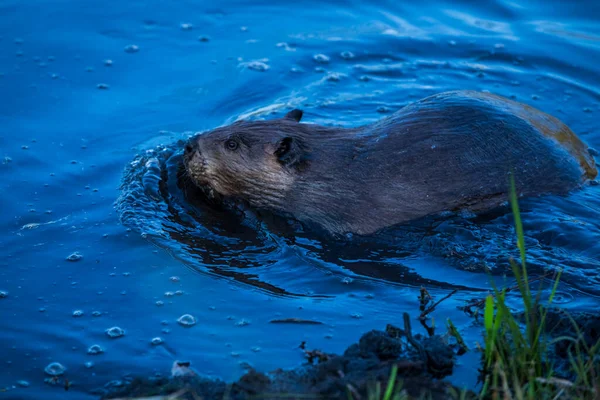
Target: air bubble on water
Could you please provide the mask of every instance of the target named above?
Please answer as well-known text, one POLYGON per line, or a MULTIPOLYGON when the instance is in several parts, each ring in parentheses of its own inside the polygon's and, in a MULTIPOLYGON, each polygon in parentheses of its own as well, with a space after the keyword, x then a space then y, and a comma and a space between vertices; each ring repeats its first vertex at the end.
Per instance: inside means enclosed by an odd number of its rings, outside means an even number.
POLYGON ((387 113, 391 110, 388 107, 384 106, 380 106, 377 108, 377 112, 380 113, 387 113))
POLYGON ((452 46, 456 46, 457 42, 453 40, 449 40, 451 41, 448 41, 448 45, 452 46))
POLYGON ((349 284, 353 282, 353 279, 349 277, 345 277, 340 281, 345 284, 349 284))
POLYGON ((236 358, 240 357, 240 353, 238 352, 231 352, 230 355, 235 358, 236 358))
POLYGON ((322 67, 315 67, 314 70, 315 72, 320 73, 324 73, 325 71, 326 70, 322 67))
POLYGON ((169 278, 172 282, 179 282, 180 280, 181 279, 177 276, 173 276, 169 278))
POLYGON ((242 64, 244 65, 249 69, 256 71, 263 72, 264 72, 270 69, 270 67, 267 63, 260 61, 253 61, 242 64))
POLYGON ((282 48, 287 51, 296 51, 296 48, 289 45, 288 43, 284 42, 280 42, 276 44, 276 47, 281 48, 282 48))
POLYGON ((72 262, 80 261, 83 257, 83 255, 78 252, 74 252, 65 258, 67 259, 65 260, 72 262))
POLYGON ((329 63, 330 60, 329 57, 323 54, 317 54, 313 56, 313 60, 319 63, 324 64, 329 63))
POLYGON ((355 319, 360 319, 362 318, 362 314, 358 313, 355 313, 351 314, 351 317, 355 319))
POLYGON ((355 56, 352 52, 348 51, 344 51, 340 53, 340 55, 341 57, 347 60, 355 58, 355 56))
POLYGON ((0 299, 8 297, 8 293, 9 294, 7 291, 0 291, 0 299))
POLYGON ((119 388, 125 386, 125 382, 122 380, 114 380, 109 382, 104 385, 105 388, 119 388))
POLYGON ((159 300, 160 301, 156 301, 156 306, 160 306, 159 307, 164 305, 164 302, 159 300))
POLYGON ((30 386, 30 383, 28 381, 24 380, 19 380, 18 382, 17 380, 17 385, 21 387, 25 388, 30 386))
POLYGON ((136 45, 129 45, 125 47, 124 50, 127 53, 135 53, 139 51, 139 47, 136 45))
POLYGON ((93 311, 92 314, 93 317, 98 317, 102 315, 102 312, 98 311, 93 311))
POLYGON ((168 291, 164 293, 164 296, 167 297, 172 297, 174 296, 174 292, 168 291))
POLYGON ((151 344, 155 346, 163 343, 163 339, 160 337, 156 337, 151 340, 151 344))
POLYGON ((94 344, 88 348, 87 353, 90 355, 98 355, 104 353, 104 349, 100 346, 96 344, 94 344))
POLYGON ((191 23, 181 23, 180 26, 181 30, 187 31, 188 30, 192 30, 193 26, 191 23))
POLYGON ((104 65, 108 67, 113 65, 113 61, 111 59, 107 59, 105 60, 104 61, 104 65))
POLYGON ((240 31, 245 32, 249 31, 248 30, 248 27, 244 26, 242 26, 241 28, 240 26, 240 31))
POLYGON ((118 338, 124 336, 125 333, 123 329, 119 327, 115 326, 116 327, 112 327, 106 330, 106 334, 111 338, 118 338))
POLYGON ((238 364, 242 369, 246 371, 250 371, 254 370, 254 368, 251 364, 246 361, 240 361, 238 364))
POLYGON ((189 314, 183 314, 177 321, 178 323, 183 326, 190 327, 196 324, 196 318, 189 314))
POLYGON ((326 77, 326 80, 333 82, 337 82, 346 77, 346 75, 341 73, 335 72, 331 72, 333 73, 329 73, 326 77))
POLYGON ((109 85, 104 83, 101 83, 97 84, 97 89, 104 90, 105 90, 109 89, 109 85))
POLYGON ((257 346, 253 347, 250 349, 254 352, 260 352, 261 350, 261 348, 257 346))
POLYGON ((250 321, 243 319, 242 319, 236 323, 236 326, 241 327, 246 326, 250 324, 250 321))
POLYGON ((81 310, 75 310, 75 312, 74 310, 72 314, 73 316, 74 317, 80 317, 84 315, 84 312, 81 310))
POLYGON ((93 367, 94 365, 94 363, 90 361, 86 362, 85 362, 84 366, 89 369, 93 367))
POLYGON ((46 366, 44 370, 45 373, 51 376, 59 376, 64 374, 66 370, 66 368, 61 364, 57 362, 53 362, 46 366))

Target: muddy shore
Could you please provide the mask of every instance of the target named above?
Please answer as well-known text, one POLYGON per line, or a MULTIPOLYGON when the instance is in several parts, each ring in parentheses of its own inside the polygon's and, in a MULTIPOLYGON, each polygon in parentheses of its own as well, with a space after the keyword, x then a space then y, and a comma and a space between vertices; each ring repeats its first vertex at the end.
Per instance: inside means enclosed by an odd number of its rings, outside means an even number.
POLYGON ((236 382, 228 383, 203 377, 201 371, 195 371, 190 363, 178 361, 174 363, 170 376, 140 378, 124 381, 113 381, 95 392, 104 399, 135 398, 179 393, 178 399, 232 399, 267 398, 271 399, 318 398, 329 399, 366 398, 379 384, 384 392, 393 367, 397 367, 397 389, 417 398, 423 393, 429 393, 432 399, 447 399, 449 389, 461 391, 442 379, 452 374, 457 355, 461 353, 460 345, 449 343, 448 337, 437 335, 426 337, 422 335, 411 335, 410 324, 402 329, 389 324, 384 331, 373 330, 364 334, 357 343, 350 345, 342 355, 331 354, 318 350, 309 350, 302 343, 299 350, 304 352, 306 360, 302 366, 291 370, 280 369, 267 373, 256 371, 251 369, 236 382))

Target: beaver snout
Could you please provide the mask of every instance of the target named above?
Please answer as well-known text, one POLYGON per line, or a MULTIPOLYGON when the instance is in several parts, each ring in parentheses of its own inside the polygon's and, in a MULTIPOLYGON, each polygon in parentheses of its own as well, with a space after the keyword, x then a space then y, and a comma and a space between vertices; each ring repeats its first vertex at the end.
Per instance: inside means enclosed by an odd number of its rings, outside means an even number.
POLYGON ((193 153, 197 151, 198 147, 197 140, 193 139, 189 140, 185 146, 184 151, 184 155, 188 157, 192 155, 193 155, 193 153))
POLYGON ((190 139, 184 146, 183 161, 185 168, 189 176, 198 184, 204 184, 206 180, 205 176, 208 164, 206 159, 205 159, 200 151, 196 136, 190 139))

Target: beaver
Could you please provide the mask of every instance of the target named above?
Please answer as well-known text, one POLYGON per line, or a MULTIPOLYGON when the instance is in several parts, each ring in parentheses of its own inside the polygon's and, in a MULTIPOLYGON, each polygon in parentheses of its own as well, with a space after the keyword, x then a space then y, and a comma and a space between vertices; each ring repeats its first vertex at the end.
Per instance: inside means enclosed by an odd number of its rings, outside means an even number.
POLYGON ((513 175, 519 196, 565 194, 597 176, 595 162, 588 147, 561 121, 532 107, 489 93, 470 91, 454 91, 434 95, 412 103, 387 117, 369 125, 347 128, 301 123, 302 111, 295 108, 282 118, 260 121, 241 121, 195 136, 186 144, 183 158, 186 171, 194 184, 221 198, 240 200, 252 207, 292 217, 303 223, 320 226, 331 233, 368 235, 387 227, 445 211, 469 210, 476 213, 486 211, 507 202, 509 189, 509 175, 513 175))

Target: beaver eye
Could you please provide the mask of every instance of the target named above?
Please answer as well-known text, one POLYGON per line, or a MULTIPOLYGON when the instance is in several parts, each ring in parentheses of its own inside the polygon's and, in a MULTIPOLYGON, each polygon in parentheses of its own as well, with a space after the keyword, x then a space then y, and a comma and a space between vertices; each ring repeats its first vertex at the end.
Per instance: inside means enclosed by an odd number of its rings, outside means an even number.
POLYGON ((238 143, 237 141, 233 139, 230 139, 225 142, 225 148, 231 151, 233 151, 237 149, 238 147, 238 143))

